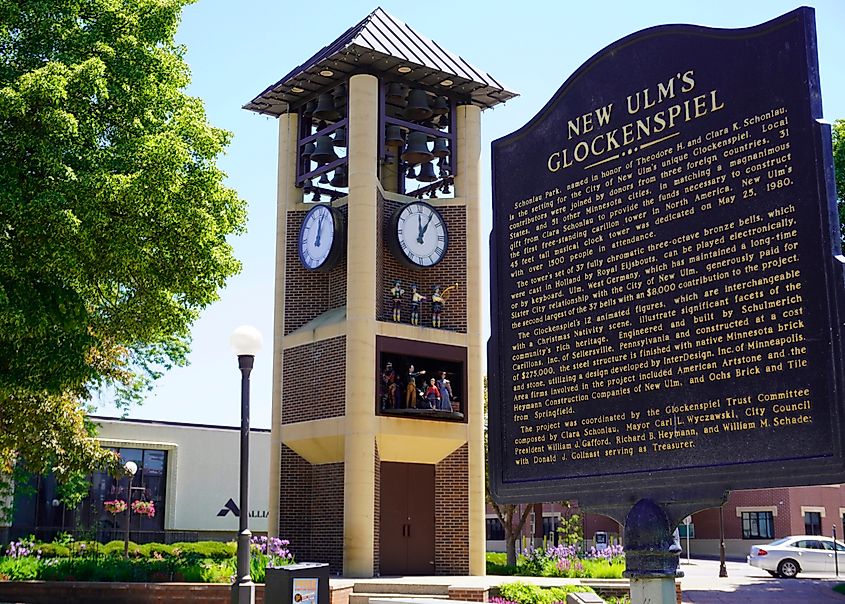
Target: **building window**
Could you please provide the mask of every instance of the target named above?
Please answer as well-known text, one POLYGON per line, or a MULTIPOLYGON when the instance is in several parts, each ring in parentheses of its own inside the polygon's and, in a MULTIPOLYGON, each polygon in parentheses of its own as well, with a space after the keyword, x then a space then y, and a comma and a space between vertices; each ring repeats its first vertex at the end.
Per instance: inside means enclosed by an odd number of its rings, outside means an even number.
POLYGON ((544 539, 547 545, 558 545, 558 517, 554 516, 543 517, 543 533, 544 539))
POLYGON ((804 516, 805 528, 805 534, 810 535, 822 535, 821 524, 821 514, 818 512, 805 512, 804 516))
POLYGON ((760 538, 770 539, 774 537, 773 522, 773 512, 742 512, 742 529, 743 539, 762 539, 760 538))
POLYGON ((503 525, 498 518, 486 518, 486 539, 489 541, 501 541, 505 540, 505 534, 503 525))
MULTIPOLYGON (((117 499, 126 501, 129 481, 126 477, 115 478, 103 471, 95 471, 91 476, 91 483, 88 495, 76 509, 66 509, 59 498, 55 475, 32 477, 30 489, 15 489, 15 512, 11 533, 12 538, 33 534, 39 539, 50 541, 60 532, 71 532, 101 541, 120 540, 124 538, 127 519, 126 513, 112 515, 104 509, 104 502, 117 499)), ((155 514, 152 518, 131 513, 129 518, 130 538, 136 542, 163 541, 168 451, 136 448, 109 448, 120 456, 122 463, 133 461, 139 467, 131 484, 130 501, 142 500, 154 502, 155 514)))

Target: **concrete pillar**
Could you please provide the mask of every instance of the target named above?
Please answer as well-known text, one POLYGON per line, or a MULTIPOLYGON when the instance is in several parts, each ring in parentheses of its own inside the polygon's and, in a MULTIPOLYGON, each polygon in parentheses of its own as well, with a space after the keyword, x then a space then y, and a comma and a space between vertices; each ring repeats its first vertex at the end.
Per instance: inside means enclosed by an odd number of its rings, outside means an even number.
POLYGON ((349 187, 348 206, 347 282, 346 407, 344 535, 344 575, 348 577, 372 577, 374 570, 374 539, 376 518, 374 513, 375 479, 374 453, 376 426, 374 411, 376 385, 374 378, 376 319, 376 263, 379 244, 377 226, 377 175, 378 81, 374 76, 362 74, 352 76, 349 81, 348 168, 349 187))
POLYGON ((462 105, 457 108, 457 153, 458 161, 455 180, 455 195, 465 202, 467 226, 467 363, 467 375, 471 378, 468 385, 469 495, 470 574, 478 576, 486 573, 485 555, 486 551, 485 518, 485 462, 483 444, 483 376, 486 370, 482 365, 482 289, 481 274, 487 268, 481 265, 481 247, 484 243, 480 227, 481 221, 481 182, 480 161, 481 151, 480 108, 472 105, 462 105))
POLYGON ((285 276, 287 227, 288 211, 302 201, 302 190, 295 187, 296 176, 298 130, 298 113, 289 113, 279 116, 279 147, 277 173, 277 212, 275 274, 275 303, 272 368, 273 373, 272 394, 271 435, 269 477, 268 532, 269 536, 278 536, 280 519, 279 496, 281 485, 281 417, 283 350, 285 300, 285 276))

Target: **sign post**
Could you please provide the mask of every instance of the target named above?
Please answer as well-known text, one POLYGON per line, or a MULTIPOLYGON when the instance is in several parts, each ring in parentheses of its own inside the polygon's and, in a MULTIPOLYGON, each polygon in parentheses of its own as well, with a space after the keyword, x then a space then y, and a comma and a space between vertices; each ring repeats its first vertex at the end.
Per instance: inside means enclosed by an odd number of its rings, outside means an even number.
POLYGON ((493 232, 491 238, 492 335, 489 344, 491 492, 499 502, 577 499, 582 506, 626 521, 627 576, 663 579, 676 573, 678 558, 649 559, 644 552, 670 542, 675 525, 692 512, 721 504, 727 490, 843 482, 844 478, 841 332, 843 270, 840 262, 829 126, 822 123, 813 9, 801 8, 760 26, 735 31, 676 25, 656 27, 628 36, 598 53, 568 79, 535 118, 519 130, 493 143, 493 232))

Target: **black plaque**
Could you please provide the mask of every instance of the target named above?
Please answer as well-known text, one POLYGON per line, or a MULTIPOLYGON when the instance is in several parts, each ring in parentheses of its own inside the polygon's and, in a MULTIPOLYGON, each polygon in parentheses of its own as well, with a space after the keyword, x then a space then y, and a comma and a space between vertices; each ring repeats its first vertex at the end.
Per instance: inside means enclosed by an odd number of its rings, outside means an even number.
POLYGON ((626 508, 643 496, 674 503, 719 499, 724 490, 843 482, 839 297, 843 286, 828 128, 822 125, 813 10, 802 8, 754 28, 727 30, 680 25, 654 27, 626 37, 597 54, 568 79, 542 111, 522 129, 493 143, 493 232, 491 237, 492 337, 489 345, 491 487, 496 498, 506 502, 575 499, 588 506, 626 508))

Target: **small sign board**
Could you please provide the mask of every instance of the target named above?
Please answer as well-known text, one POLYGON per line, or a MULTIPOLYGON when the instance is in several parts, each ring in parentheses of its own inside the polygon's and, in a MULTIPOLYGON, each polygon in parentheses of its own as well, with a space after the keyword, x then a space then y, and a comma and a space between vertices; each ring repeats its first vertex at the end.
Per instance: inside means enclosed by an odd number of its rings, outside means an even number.
POLYGON ((626 37, 597 54, 570 77, 537 116, 521 129, 493 143, 493 229, 491 243, 492 336, 489 345, 491 491, 499 502, 576 499, 585 507, 629 506, 645 496, 668 504, 718 500, 726 490, 843 482, 842 369, 839 331, 843 277, 840 263, 829 127, 822 125, 813 10, 802 8, 756 27, 732 30, 680 25, 655 27, 626 37))

